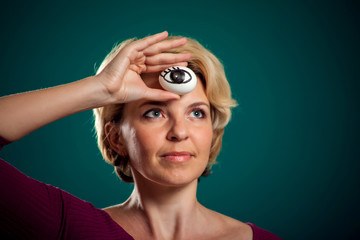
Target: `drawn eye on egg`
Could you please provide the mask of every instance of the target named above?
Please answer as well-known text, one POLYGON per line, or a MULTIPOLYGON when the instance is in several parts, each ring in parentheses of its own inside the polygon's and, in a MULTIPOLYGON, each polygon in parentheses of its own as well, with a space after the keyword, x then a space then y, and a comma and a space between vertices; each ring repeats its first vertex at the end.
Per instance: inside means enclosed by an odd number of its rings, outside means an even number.
POLYGON ((166 69, 162 72, 161 73, 159 77, 159 81, 162 87, 167 90, 181 95, 191 92, 195 87, 197 82, 197 79, 195 73, 189 68, 181 66, 175 66, 166 69))

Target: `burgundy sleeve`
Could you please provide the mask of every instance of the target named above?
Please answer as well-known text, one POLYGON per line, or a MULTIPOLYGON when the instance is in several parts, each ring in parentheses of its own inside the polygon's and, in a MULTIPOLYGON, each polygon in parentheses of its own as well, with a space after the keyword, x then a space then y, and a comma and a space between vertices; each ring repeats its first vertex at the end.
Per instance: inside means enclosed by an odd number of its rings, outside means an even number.
POLYGON ((10 142, 5 139, 4 138, 0 136, 0 150, 6 145, 10 143, 10 142))
POLYGON ((253 231, 253 240, 281 240, 281 238, 280 238, 274 234, 270 232, 260 228, 255 225, 251 223, 246 223, 249 225, 250 225, 253 231))
POLYGON ((0 158, 0 234, 4 235, 13 239, 58 239, 59 229, 61 221, 61 208, 60 195, 56 188, 50 188, 45 184, 37 181, 28 177, 0 158))
POLYGON ((77 198, 70 194, 58 188, 45 184, 26 176, 4 160, 0 159, 0 238, 11 239, 73 239, 134 239, 128 234, 116 223, 111 218, 105 211, 96 208, 90 203, 77 198))

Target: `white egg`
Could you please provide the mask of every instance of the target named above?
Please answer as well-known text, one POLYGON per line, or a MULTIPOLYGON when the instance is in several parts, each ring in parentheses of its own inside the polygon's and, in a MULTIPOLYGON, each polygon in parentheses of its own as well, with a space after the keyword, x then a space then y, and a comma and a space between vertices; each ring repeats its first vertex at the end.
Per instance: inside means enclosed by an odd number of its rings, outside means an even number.
POLYGON ((189 68, 181 66, 176 66, 165 69, 163 72, 162 71, 159 77, 159 81, 162 87, 167 90, 175 93, 181 95, 191 92, 196 86, 197 82, 197 79, 195 73, 189 68))

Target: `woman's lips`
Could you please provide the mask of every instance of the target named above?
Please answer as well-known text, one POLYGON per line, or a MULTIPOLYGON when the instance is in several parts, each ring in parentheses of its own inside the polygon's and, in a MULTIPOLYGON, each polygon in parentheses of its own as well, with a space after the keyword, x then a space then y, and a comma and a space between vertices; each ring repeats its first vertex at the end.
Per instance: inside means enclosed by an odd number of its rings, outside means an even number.
POLYGON ((194 154, 192 154, 188 152, 168 152, 170 153, 166 153, 162 155, 161 154, 161 159, 162 158, 168 161, 176 163, 182 163, 187 161, 191 159, 193 155, 194 154))

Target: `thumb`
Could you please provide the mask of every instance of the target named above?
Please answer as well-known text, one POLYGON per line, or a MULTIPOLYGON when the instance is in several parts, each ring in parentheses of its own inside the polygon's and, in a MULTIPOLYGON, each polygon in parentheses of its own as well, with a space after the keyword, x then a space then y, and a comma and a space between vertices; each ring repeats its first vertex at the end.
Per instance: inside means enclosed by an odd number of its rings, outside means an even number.
POLYGON ((168 91, 157 89, 151 89, 149 88, 146 92, 144 98, 149 99, 147 100, 162 101, 176 100, 180 99, 180 97, 179 95, 168 91))

